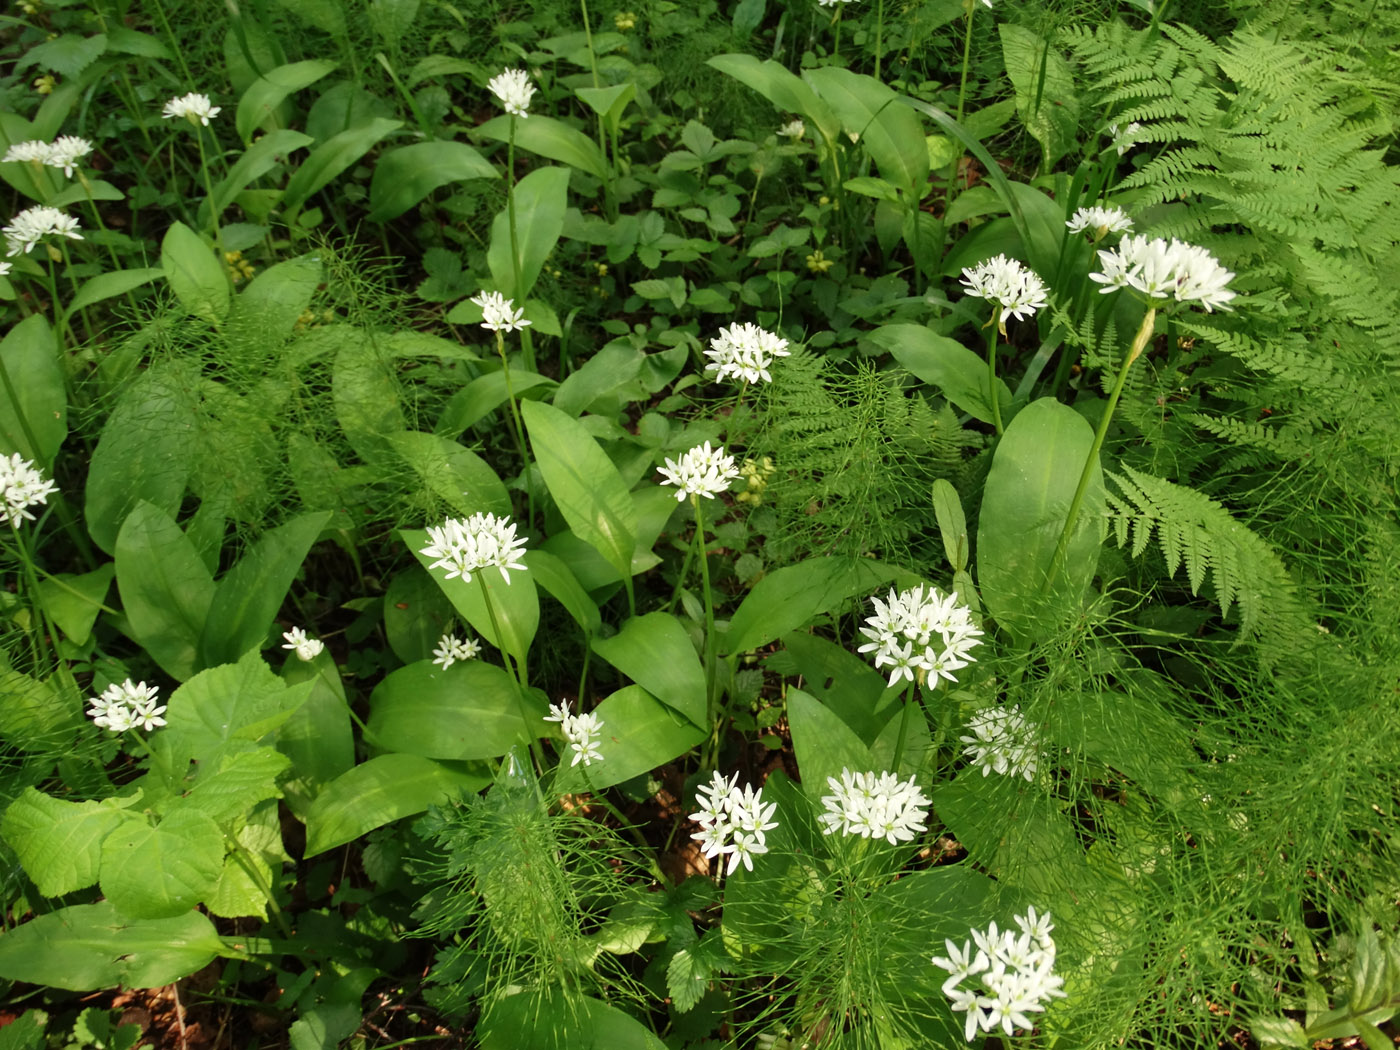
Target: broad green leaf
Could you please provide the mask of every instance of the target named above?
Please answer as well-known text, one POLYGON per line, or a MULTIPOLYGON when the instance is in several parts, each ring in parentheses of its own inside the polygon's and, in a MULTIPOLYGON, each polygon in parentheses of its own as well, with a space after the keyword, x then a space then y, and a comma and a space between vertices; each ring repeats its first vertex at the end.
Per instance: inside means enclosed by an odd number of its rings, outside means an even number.
POLYGON ((632 81, 604 87, 582 87, 575 89, 575 93, 594 113, 603 118, 611 125, 615 124, 627 104, 636 96, 636 83, 632 81))
MULTIPOLYGON (((278 165, 286 162, 292 152, 312 144, 315 140, 304 133, 287 129, 278 129, 264 135, 246 149, 230 169, 227 176, 214 187, 213 201, 215 213, 220 217, 233 201, 250 183, 266 174, 278 165)), ((205 213, 210 202, 206 201, 201 206, 199 217, 201 223, 210 223, 210 216, 205 213)))
POLYGON ((10 746, 21 751, 60 753, 71 743, 73 731, 84 721, 82 702, 69 690, 58 688, 54 679, 40 680, 13 670, 0 671, 0 695, 6 699, 0 706, 0 739, 10 746))
POLYGON ((421 479, 426 488, 438 495, 455 513, 465 517, 477 512, 487 512, 509 516, 512 508, 507 490, 494 471, 478 454, 451 440, 434 434, 407 430, 387 435, 388 444, 421 479))
POLYGON ((108 32, 108 51, 150 58, 171 59, 172 55, 166 45, 155 37, 123 26, 112 26, 108 32))
POLYGON ((281 6, 317 28, 334 37, 344 37, 348 30, 343 5, 337 0, 277 0, 281 6))
MULTIPOLYGON (((935 387, 956 407, 982 422, 991 423, 992 417, 987 365, 984 359, 955 340, 938 334, 920 325, 900 323, 881 326, 865 336, 872 344, 890 353, 901 366, 921 380, 935 387)), ((1012 394, 1004 382, 998 377, 997 389, 1003 419, 1011 416, 1012 394)))
POLYGON ((528 550, 522 559, 529 568, 537 584, 558 601, 589 636, 596 634, 601 628, 601 614, 597 605, 563 560, 543 549, 528 550))
POLYGON ((522 300, 529 295, 545 262, 556 245, 563 230, 569 175, 567 167, 545 167, 533 171, 518 182, 514 188, 517 253, 520 287, 516 287, 516 274, 513 260, 508 207, 502 210, 493 221, 487 261, 496 289, 508 299, 522 300))
POLYGON ((101 888, 107 899, 125 915, 141 920, 175 917, 199 904, 214 886, 220 874, 225 850, 223 835, 212 817, 192 809, 177 809, 154 826, 142 820, 126 822, 106 837, 101 850, 101 888))
POLYGON ((506 652, 523 667, 539 625, 539 602, 535 583, 529 570, 510 570, 508 577, 495 566, 473 573, 470 582, 458 577, 446 580, 443 570, 429 568, 434 560, 422 554, 422 549, 430 543, 425 530, 400 530, 400 535, 465 621, 487 641, 506 652), (490 609, 482 588, 490 595, 490 609), (495 628, 497 623, 501 629, 499 640, 495 628))
POLYGON ((131 633, 165 672, 180 681, 190 678, 200 667, 199 642, 216 591, 207 567, 185 534, 163 509, 141 500, 126 519, 117 538, 115 549, 116 580, 131 633))
POLYGON ((0 387, 0 453, 18 453, 35 464, 51 477, 50 465, 67 434, 67 396, 59 346, 44 315, 36 313, 14 325, 0 343, 0 356, 18 399, 18 406, 8 391, 0 387))
POLYGON ((1050 594, 1041 594, 1093 437, 1091 426, 1079 413, 1049 397, 1028 404, 1012 421, 996 449, 980 509, 977 560, 981 599, 1000 625, 1024 641, 1038 640, 1078 613, 1094 573, 1101 544, 1100 528, 1105 500, 1101 468, 1095 463, 1076 528, 1050 594))
POLYGON ((290 759, 269 745, 252 750, 225 755, 218 764, 201 764, 197 779, 181 798, 173 803, 180 809, 190 808, 203 813, 219 824, 227 826, 247 814, 261 801, 281 797, 275 781, 289 768, 290 759))
POLYGON ((360 159, 382 139, 402 127, 401 121, 375 117, 365 124, 350 128, 335 135, 314 149, 296 170, 288 181, 282 200, 283 208, 290 212, 299 211, 309 198, 360 159))
POLYGON ((478 151, 464 143, 443 140, 410 144, 385 153, 376 164, 370 187, 370 222, 381 222, 396 218, 417 204, 439 187, 467 179, 500 178, 500 173, 478 151))
POLYGON ((277 804, 269 802, 266 806, 260 806, 246 823, 239 827, 234 836, 240 849, 226 856, 219 877, 205 899, 204 905, 210 914, 226 918, 252 917, 266 920, 268 900, 266 888, 278 884, 274 872, 280 872, 282 862, 287 858, 282 845, 277 804))
POLYGON ((348 328, 344 334, 344 342, 335 360, 332 378, 332 392, 337 419, 348 442, 367 463, 381 462, 394 456, 387 436, 406 429, 391 361, 383 347, 356 328, 348 328))
POLYGON ((289 684, 295 686, 310 682, 310 691, 305 702, 295 709, 279 729, 276 741, 277 748, 291 759, 295 780, 286 786, 288 805, 299 818, 304 818, 306 796, 350 769, 355 761, 354 735, 344 688, 334 664, 325 653, 314 662, 306 663, 290 656, 282 673, 289 684))
POLYGON ((520 406, 537 463, 556 505, 574 533, 591 545, 624 578, 630 580, 638 521, 635 506, 619 471, 582 424, 547 403, 526 401, 520 406))
POLYGON ((936 517, 944 547, 945 554, 951 568, 957 573, 966 569, 969 557, 969 538, 967 533, 965 516, 957 490, 947 480, 940 478, 933 482, 931 495, 936 517))
POLYGON ((373 690, 368 728, 377 747, 391 751, 442 760, 468 760, 494 758, 505 754, 512 744, 538 737, 543 731, 542 719, 547 710, 535 698, 517 698, 517 688, 509 674, 500 667, 478 659, 454 664, 445 670, 425 659, 392 672, 373 690))
POLYGON ((8 931, 0 940, 0 977, 75 991, 97 990, 117 986, 144 988, 164 986, 202 969, 222 950, 223 944, 209 919, 194 910, 172 918, 140 920, 120 914, 110 901, 96 904, 69 906, 39 917, 8 931))
POLYGON ((165 275, 165 271, 160 268, 135 268, 100 274, 85 281, 67 306, 70 314, 80 309, 125 294, 165 275))
POLYGON ((216 325, 222 322, 228 312, 230 296, 229 279, 214 251, 200 236, 183 223, 176 221, 167 232, 162 242, 161 266, 180 303, 188 313, 216 325))
POLYGON ((225 664, 202 672, 174 691, 170 698, 166 715, 168 725, 163 735, 176 762, 196 759, 202 763, 217 763, 223 755, 254 750, 261 739, 278 728, 305 701, 312 688, 310 681, 289 685, 270 670, 256 651, 249 652, 235 664, 225 664))
MULTIPOLYGON (((524 120, 515 120, 515 143, 518 148, 579 169, 601 180, 605 180, 609 177, 606 159, 595 141, 571 126, 545 115, 533 115, 524 120)), ((476 135, 502 142, 509 142, 512 118, 508 115, 501 115, 485 122, 474 129, 476 135)))
POLYGON ((487 778, 470 775, 430 759, 408 754, 388 754, 375 757, 357 766, 326 786, 307 814, 307 843, 304 855, 308 859, 359 837, 376 828, 463 795, 477 792, 490 782, 487 778))
POLYGON ((666 1050, 667 1045, 646 1026, 617 1007, 588 996, 574 995, 566 999, 557 991, 537 994, 527 990, 511 995, 495 1006, 483 1020, 479 1033, 481 1050, 618 1050, 666 1050))
POLYGON ((1060 51, 1033 31, 1010 22, 1002 22, 998 25, 1005 68, 1015 90, 1018 114, 1029 132, 1043 147, 1043 170, 1047 170, 1062 156, 1076 147, 1080 107, 1070 66, 1060 51))
POLYGON ((841 131, 840 121, 829 105, 817 95, 810 85, 774 60, 760 60, 748 54, 722 54, 708 59, 707 64, 740 81, 761 94, 782 111, 800 114, 815 126, 828 144, 835 144, 841 131))
POLYGON ((627 620, 617 634, 609 638, 594 638, 592 645, 593 650, 656 698, 679 711, 697 728, 707 728, 708 718, 705 675, 699 658, 689 634, 671 614, 655 612, 627 620))
POLYGON ((928 188, 929 160, 924 130, 918 118, 911 110, 897 102, 897 93, 873 77, 836 66, 824 66, 806 70, 803 77, 816 88, 825 103, 831 107, 848 133, 859 137, 885 179, 899 186, 916 201, 922 198, 928 188))
POLYGON ((238 104, 235 120, 236 131, 245 144, 250 144, 255 130, 273 117, 278 106, 290 95, 325 77, 336 68, 336 63, 320 60, 309 60, 283 65, 271 70, 256 80, 243 94, 238 104))
POLYGON ((293 335, 295 327, 323 279, 324 269, 320 256, 312 253, 279 262, 261 272, 233 300, 224 333, 232 354, 252 372, 258 368, 257 362, 266 360, 293 335))
POLYGON ((870 751, 851 728, 813 696, 799 689, 789 689, 787 696, 787 709, 794 750, 804 792, 815 804, 822 796, 831 793, 827 777, 839 779, 843 768, 858 773, 872 771, 870 751))
POLYGON ((569 416, 577 417, 598 399, 620 387, 635 381, 648 355, 629 342, 616 341, 603 347, 561 382, 552 399, 553 406, 569 416))
POLYGON ((154 363, 127 386, 103 429, 89 466, 85 504, 86 525, 95 543, 109 555, 114 551, 119 529, 132 508, 144 499, 173 517, 180 507, 190 469, 189 444, 196 422, 198 376, 193 367, 186 362, 154 363))
POLYGON ((206 666, 235 661, 248 650, 262 645, 292 582, 307 554, 331 516, 328 510, 299 515, 286 524, 267 530, 230 571, 220 580, 212 596, 200 641, 202 663, 206 666))
POLYGON ((390 582, 384 594, 383 619, 386 637, 395 656, 405 664, 430 659, 440 639, 452 626, 456 612, 430 574, 414 564, 396 575, 390 582))
POLYGON ((46 1045, 45 1032, 49 1017, 46 1012, 37 1008, 30 1008, 0 1030, 0 1050, 41 1050, 46 1045))
POLYGON ((116 800, 71 802, 54 798, 29 787, 6 810, 0 825, 0 832, 41 894, 48 897, 57 897, 95 884, 98 878, 103 840, 126 821, 136 819, 112 803, 116 800))
POLYGON ((722 653, 733 654, 756 648, 805 625, 816 616, 837 610, 853 596, 871 592, 895 574, 879 563, 863 559, 851 559, 832 556, 815 558, 771 572, 756 584, 731 618, 729 629, 721 638, 722 653))
POLYGON ((886 677, 874 670, 869 654, 859 654, 813 633, 797 630, 783 637, 783 646, 796 662, 796 668, 807 691, 838 717, 864 741, 874 741, 887 717, 887 712, 877 717, 875 707, 886 691, 886 677))
MULTIPOLYGON (((460 434, 506 403, 509 395, 503 372, 498 370, 478 376, 449 399, 434 427, 438 434, 453 436, 460 434)), ((527 390, 554 385, 553 381, 539 374, 512 369, 510 373, 511 388, 518 400, 527 390)))
POLYGON ((612 694, 593 710, 603 724, 599 749, 603 758, 588 765, 568 765, 574 752, 562 743, 558 745, 561 762, 555 789, 561 792, 580 790, 600 790, 649 771, 690 751, 706 738, 708 732, 694 725, 637 685, 630 685, 612 694))

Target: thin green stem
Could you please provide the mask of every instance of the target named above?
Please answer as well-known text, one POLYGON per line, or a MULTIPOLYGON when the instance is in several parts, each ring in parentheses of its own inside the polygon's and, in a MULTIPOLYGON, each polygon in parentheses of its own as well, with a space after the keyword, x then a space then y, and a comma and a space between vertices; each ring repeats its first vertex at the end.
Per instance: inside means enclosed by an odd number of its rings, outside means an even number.
POLYGON ((214 192, 201 130, 197 125, 195 131, 200 155, 201 167, 208 199, 215 246, 220 255, 219 261, 222 268, 224 264, 221 233, 219 222, 219 212, 214 192))
POLYGON ((704 533, 704 517, 699 495, 692 493, 691 498, 696 524, 696 546, 700 564, 705 615, 704 652, 704 669, 706 684, 707 713, 711 726, 712 759, 717 756, 721 730, 718 706, 718 692, 716 680, 716 659, 713 600, 704 533))
POLYGON ((656 859, 653 848, 636 825, 628 821, 612 802, 603 794, 593 787, 587 769, 587 762, 581 771, 585 786, 595 802, 602 806, 617 821, 620 830, 636 843, 640 857, 657 883, 665 887, 668 883, 656 859))
POLYGON ((544 756, 538 737, 529 734, 527 728, 531 720, 524 696, 526 678, 524 668, 517 665, 507 650, 492 598, 483 576, 485 569, 481 569, 475 574, 488 613, 497 648, 510 674, 518 709, 522 719, 522 728, 526 733, 538 776, 543 774, 544 767, 544 756))
POLYGON ((987 346, 988 378, 989 383, 988 392, 996 435, 1000 436, 1004 430, 1000 410, 1000 400, 998 395, 996 361, 997 338, 999 327, 997 312, 999 307, 994 303, 992 318, 985 327, 988 331, 987 346))
MULTIPOLYGON (((522 280, 515 197, 515 139, 517 116, 510 114, 508 153, 508 198, 507 205, 513 281, 513 297, 520 308, 524 308, 525 291, 522 280)), ((521 328, 520 332, 525 369, 532 372, 536 370, 531 334, 528 328, 521 328)))
POLYGON ((1107 401, 1088 454, 1045 580, 1041 588, 1042 595, 1048 595, 1062 567, 1069 543, 1075 529, 1090 480, 1099 461, 1099 454, 1131 366, 1141 354, 1150 338, 1154 329, 1157 310, 1155 306, 1149 306, 1129 351, 1122 364, 1113 390, 1107 401))
MULTIPOLYGON (((970 52, 973 18, 976 7, 976 0, 966 0, 966 15, 960 83, 955 121, 961 125, 964 114, 967 84, 970 64, 970 52)), ((956 182, 958 167, 963 156, 959 153, 951 162, 945 186, 945 215, 953 200, 953 188, 956 182)))
POLYGON ((874 65, 874 76, 876 80, 880 80, 883 51, 883 31, 884 9, 884 0, 878 0, 877 11, 876 46, 874 65))
POLYGON ((906 691, 905 700, 898 733, 891 771, 897 776, 899 775, 904 754, 911 715, 911 710, 915 701, 915 695, 916 683, 911 680, 906 691))

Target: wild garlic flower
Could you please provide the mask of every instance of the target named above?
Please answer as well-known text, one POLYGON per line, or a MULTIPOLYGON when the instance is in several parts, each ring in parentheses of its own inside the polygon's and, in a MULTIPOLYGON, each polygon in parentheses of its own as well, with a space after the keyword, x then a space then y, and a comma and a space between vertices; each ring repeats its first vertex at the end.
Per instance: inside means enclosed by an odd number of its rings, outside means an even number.
POLYGON ((49 149, 49 153, 46 162, 49 166, 62 169, 66 177, 71 178, 79 160, 92 151, 93 147, 91 142, 78 136, 65 135, 58 138, 49 149))
POLYGON ((716 493, 727 491, 730 482, 740 476, 740 471, 735 466, 734 457, 726 454, 723 446, 711 450, 710 442, 706 441, 703 446, 697 446, 684 453, 678 461, 667 458, 664 467, 657 468, 664 478, 662 483, 677 486, 676 499, 683 502, 687 496, 701 496, 712 499, 716 493))
POLYGON ((166 101, 162 114, 163 119, 173 119, 186 118, 192 123, 198 123, 208 127, 210 120, 221 112, 221 107, 212 106, 209 96, 192 92, 166 101))
POLYGON ((818 6, 823 7, 833 7, 839 4, 854 2, 859 2, 859 0, 817 0, 818 6))
POLYGON ((753 857, 768 852, 766 832, 778 826, 772 819, 777 803, 763 804, 761 787, 756 790, 748 785, 742 790, 737 787, 738 773, 732 780, 715 771, 710 783, 701 787, 697 793, 700 811, 690 815, 690 819, 700 825, 701 831, 690 836, 701 843, 703 854, 707 859, 727 855, 729 859, 726 874, 732 875, 741 862, 748 871, 753 869, 753 857))
POLYGON ((149 731, 167 723, 161 716, 167 708, 157 703, 158 688, 126 679, 121 685, 111 685, 97 697, 89 700, 91 706, 87 713, 96 725, 114 732, 121 732, 139 727, 149 731))
POLYGON ((776 358, 789 356, 788 341, 751 323, 744 323, 722 328, 718 336, 711 340, 711 348, 704 353, 713 360, 704 368, 706 372, 717 371, 716 379, 735 378, 750 383, 773 381, 768 370, 776 358))
POLYGON ((858 652, 874 652, 875 668, 892 667, 889 684, 894 687, 901 678, 911 682, 926 676, 934 686, 941 678, 956 683, 954 672, 975 661, 970 650, 981 642, 982 631, 973 623, 967 606, 959 604, 956 591, 945 595, 935 587, 921 585, 903 592, 890 591, 887 602, 872 597, 876 612, 859 631, 871 641, 859 647, 858 652))
POLYGON ((1001 307, 997 322, 1002 325, 1010 315, 1021 321, 1047 305, 1047 288, 1039 276, 1018 261, 1000 254, 973 267, 963 269, 963 277, 967 294, 987 300, 1001 307))
POLYGON ((903 783, 892 773, 854 773, 843 767, 840 780, 829 776, 826 781, 834 793, 820 799, 826 811, 818 817, 827 836, 839 831, 846 836, 855 835, 865 838, 883 838, 892 845, 912 841, 926 830, 925 815, 930 802, 911 777, 903 783))
POLYGON ((48 496, 56 491, 58 487, 53 481, 45 479, 31 461, 25 459, 18 452, 6 457, 0 456, 0 492, 3 496, 3 501, 0 505, 0 516, 8 520, 11 526, 18 527, 23 520, 35 520, 30 507, 45 504, 48 496))
POLYGON ((483 309, 484 317, 481 327, 494 331, 512 332, 532 324, 531 320, 523 320, 523 309, 515 311, 513 300, 507 299, 497 291, 487 292, 483 291, 469 300, 483 309))
POLYGON ((30 140, 12 144, 7 150, 0 162, 8 163, 13 162, 29 162, 43 165, 48 164, 52 149, 51 144, 38 140, 30 140))
POLYGON ((968 745, 963 751, 973 765, 981 764, 983 777, 995 772, 1000 775, 1020 776, 1031 782, 1037 769, 1040 748, 1038 731, 1021 714, 1018 705, 1009 708, 987 707, 978 711, 968 723, 969 735, 960 736, 960 742, 968 745))
POLYGON ((0 277, 8 276, 12 269, 12 264, 7 261, 0 261, 0 277))
POLYGON ((11 224, 0 229, 7 241, 7 256, 11 257, 23 253, 27 254, 44 237, 52 235, 77 240, 83 240, 78 219, 67 215, 57 209, 44 206, 33 206, 21 212, 12 219, 11 224))
POLYGON ((289 631, 282 634, 285 644, 281 648, 295 651, 296 656, 303 662, 311 662, 326 648, 321 640, 308 636, 304 629, 300 627, 294 627, 289 631))
POLYGON ((528 109, 535 90, 526 71, 519 69, 508 69, 490 80, 487 86, 508 113, 524 118, 528 117, 528 109))
POLYGON ((1153 299, 1174 299, 1180 302, 1197 302, 1209 313, 1217 306, 1224 310, 1233 310, 1227 303, 1238 294, 1226 287, 1235 274, 1223 268, 1211 253, 1204 249, 1177 240, 1149 239, 1143 236, 1127 235, 1115 249, 1098 251, 1101 271, 1089 274, 1090 279, 1106 286, 1099 291, 1105 295, 1123 287, 1130 287, 1153 299))
POLYGON ((458 638, 453 632, 442 635, 437 647, 433 652, 433 663, 447 669, 455 662, 466 662, 477 657, 481 651, 480 641, 469 637, 465 640, 458 638))
POLYGON ((795 141, 800 140, 805 136, 805 126, 803 121, 798 118, 780 127, 777 132, 777 136, 788 138, 795 141))
POLYGON ((552 714, 544 720, 560 722, 563 733, 574 753, 570 766, 577 766, 581 760, 586 767, 594 761, 600 761, 604 758, 597 748, 604 723, 592 712, 576 715, 569 714, 567 700, 557 704, 550 704, 552 714))
POLYGON ((1025 915, 1013 917, 1022 932, 1001 931, 993 921, 986 930, 970 930, 971 939, 959 947, 950 939, 945 940, 948 957, 932 957, 931 963, 951 973, 941 986, 954 1011, 966 1011, 965 1039, 971 1043, 980 1029, 984 1034, 998 1028, 1009 1038, 1016 1030, 1036 1027, 1029 1014, 1045 1012, 1048 999, 1065 997, 1062 978, 1053 974, 1056 953, 1050 912, 1039 914, 1031 906, 1025 915), (962 982, 976 977, 974 988, 964 988, 962 982))
POLYGON ((516 536, 517 526, 506 517, 488 513, 478 513, 465 520, 449 519, 440 526, 429 527, 427 531, 432 542, 420 551, 424 556, 437 559, 430 567, 446 569, 446 579, 458 577, 469 583, 473 572, 491 566, 497 566, 508 586, 510 569, 522 570, 527 567, 520 561, 525 547, 525 540, 516 536))
POLYGON ((1133 230, 1133 221, 1121 208, 1093 206, 1078 209, 1065 224, 1071 233, 1089 232, 1095 242, 1111 233, 1127 232, 1133 230))
POLYGON ((1138 140, 1139 133, 1143 132, 1143 125, 1137 122, 1131 122, 1126 127, 1121 129, 1117 123, 1109 124, 1107 130, 1113 141, 1112 146, 1121 158, 1138 140))

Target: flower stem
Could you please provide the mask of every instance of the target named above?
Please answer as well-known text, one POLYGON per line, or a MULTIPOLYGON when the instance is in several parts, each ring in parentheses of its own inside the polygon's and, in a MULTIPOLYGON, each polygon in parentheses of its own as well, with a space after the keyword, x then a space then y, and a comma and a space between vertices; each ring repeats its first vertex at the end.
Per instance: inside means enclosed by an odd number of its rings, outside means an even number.
POLYGON ((488 613, 495 639, 495 643, 510 674, 517 705, 522 719, 522 727, 525 731, 536 767, 536 775, 541 775, 544 768, 543 752, 538 738, 528 733, 530 718, 524 699, 525 677, 524 669, 516 664, 508 652, 491 596, 483 575, 485 568, 477 571, 476 576, 488 613))
POLYGON ((910 681, 906 691, 905 700, 900 723, 892 765, 892 771, 897 776, 899 775, 906 744, 907 734, 910 721, 910 711, 915 701, 916 682, 910 681))
POLYGON ((715 679, 716 654, 715 650, 713 601, 704 534, 704 524, 701 497, 697 494, 691 494, 696 522, 696 542, 701 572, 705 615, 704 654, 704 667, 708 718, 713 728, 711 736, 712 758, 717 756, 721 730, 719 722, 718 695, 715 679))
MULTIPOLYGON (((516 125, 518 117, 510 113, 508 148, 508 194, 507 207, 513 281, 512 298, 518 300, 523 310, 526 291, 522 279, 516 212, 515 191, 516 187, 514 166, 516 125)), ((520 330, 523 355, 526 369, 532 372, 536 370, 531 334, 527 327, 520 330)))
POLYGON ((1076 526, 1090 479, 1099 460, 1099 454, 1131 366, 1141 354, 1152 334, 1155 324, 1156 306, 1149 306, 1129 351, 1122 364, 1116 382, 1105 407, 1086 460, 1046 577, 1041 589, 1042 595, 1048 595, 1062 567, 1069 543, 1076 526))
MULTIPOLYGON (((977 0, 964 0, 967 4, 960 85, 955 120, 959 125, 963 119, 970 59, 970 52, 973 18, 977 0)), ((958 168, 963 155, 959 153, 950 164, 945 187, 945 215, 953 200, 953 189, 956 182, 958 168)))
POLYGON ((989 386, 988 392, 995 431, 998 436, 1002 435, 1004 430, 1000 410, 1000 403, 997 385, 996 359, 997 337, 999 327, 997 313, 998 307, 994 303, 992 318, 985 327, 988 329, 987 345, 988 378, 989 386))

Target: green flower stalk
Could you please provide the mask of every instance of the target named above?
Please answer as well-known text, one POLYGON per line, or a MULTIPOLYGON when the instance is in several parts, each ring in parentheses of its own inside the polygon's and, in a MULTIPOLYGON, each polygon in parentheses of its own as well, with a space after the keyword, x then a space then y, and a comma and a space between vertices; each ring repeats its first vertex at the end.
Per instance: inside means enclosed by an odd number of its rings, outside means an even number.
POLYGON ((987 359, 988 365, 988 394, 995 430, 998 435, 1004 433, 996 384, 996 336, 1006 337, 1005 320, 1013 315, 1017 320, 1025 319, 1047 304, 1047 288, 1039 276, 1019 262, 1000 254, 973 267, 962 270, 966 294, 984 299, 994 304, 993 314, 986 326, 988 333, 987 359))
MULTIPOLYGON (((528 118, 530 102, 536 90, 525 71, 518 69, 508 69, 490 80, 487 86, 510 116, 507 163, 508 187, 507 213, 511 248, 511 259, 514 293, 523 297, 525 291, 522 280, 516 210, 514 164, 516 120, 528 118)), ((522 333, 522 347, 527 369, 533 371, 535 366, 532 342, 528 333, 522 333)))

